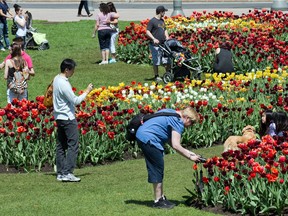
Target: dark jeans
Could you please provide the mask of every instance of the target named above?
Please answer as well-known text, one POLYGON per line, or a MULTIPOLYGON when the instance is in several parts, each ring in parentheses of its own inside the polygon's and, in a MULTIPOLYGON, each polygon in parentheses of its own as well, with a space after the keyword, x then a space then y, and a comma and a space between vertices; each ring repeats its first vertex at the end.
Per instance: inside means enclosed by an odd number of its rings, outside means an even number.
POLYGON ((148 173, 148 182, 151 183, 161 183, 163 182, 164 174, 164 158, 163 151, 158 149, 153 145, 149 143, 146 144, 141 142, 140 140, 137 140, 137 142, 143 153, 145 158, 146 166, 148 173))
POLYGON ((57 174, 61 175, 65 175, 69 173, 73 173, 73 171, 76 165, 76 161, 77 159, 79 146, 78 142, 79 136, 78 125, 76 119, 72 120, 56 120, 57 126, 57 139, 56 154, 56 158, 57 174))
POLYGON ((98 36, 100 48, 102 50, 110 49, 110 45, 111 39, 112 30, 110 29, 105 29, 101 30, 98 30, 98 36))
POLYGON ((84 5, 85 10, 88 16, 90 13, 88 6, 88 1, 87 0, 85 1, 81 1, 78 8, 78 15, 81 15, 82 9, 84 5))

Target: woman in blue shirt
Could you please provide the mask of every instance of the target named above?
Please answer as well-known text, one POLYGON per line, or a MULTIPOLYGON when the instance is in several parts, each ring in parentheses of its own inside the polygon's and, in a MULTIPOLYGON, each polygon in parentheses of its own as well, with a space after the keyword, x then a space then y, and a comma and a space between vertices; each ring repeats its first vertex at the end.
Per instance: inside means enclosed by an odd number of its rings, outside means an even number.
POLYGON ((148 175, 148 182, 153 184, 154 194, 155 199, 153 207, 160 208, 164 208, 168 209, 172 208, 176 205, 168 201, 164 195, 163 188, 164 166, 164 147, 165 143, 170 143, 173 149, 174 149, 183 156, 190 160, 194 161, 198 161, 201 157, 181 146, 181 136, 183 132, 185 127, 189 127, 195 122, 199 121, 199 116, 195 110, 190 107, 188 107, 183 110, 164 109, 157 112, 166 112, 177 113, 181 117, 171 116, 160 116, 152 118, 144 122, 144 124, 140 126, 136 133, 136 137, 138 144, 142 150, 145 158, 148 175))

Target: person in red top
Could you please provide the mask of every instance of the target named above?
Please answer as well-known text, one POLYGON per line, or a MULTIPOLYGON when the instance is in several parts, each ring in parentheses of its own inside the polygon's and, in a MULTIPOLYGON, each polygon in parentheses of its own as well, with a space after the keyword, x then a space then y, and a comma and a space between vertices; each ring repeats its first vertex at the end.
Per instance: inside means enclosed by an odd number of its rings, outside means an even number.
MULTIPOLYGON (((30 72, 30 75, 34 76, 35 75, 35 71, 34 71, 32 59, 23 49, 24 45, 23 47, 23 39, 21 38, 15 38, 14 37, 13 42, 11 46, 11 51, 13 46, 21 46, 22 50, 21 52, 22 56, 22 58, 26 61, 28 68, 30 72)), ((3 68, 4 68, 6 60, 11 59, 11 52, 0 65, 1 70, 3 68)))
MULTIPOLYGON (((7 60, 12 58, 12 57, 11 53, 14 47, 21 47, 21 53, 22 57, 25 61, 29 70, 29 75, 34 77, 35 73, 33 66, 32 58, 23 50, 24 44, 24 42, 22 38, 20 37, 17 38, 14 38, 11 47, 10 53, 0 65, 0 69, 3 69, 7 60)), ((10 90, 11 89, 7 88, 7 100, 9 101, 10 90)), ((28 90, 27 92, 27 99, 28 97, 28 90)))

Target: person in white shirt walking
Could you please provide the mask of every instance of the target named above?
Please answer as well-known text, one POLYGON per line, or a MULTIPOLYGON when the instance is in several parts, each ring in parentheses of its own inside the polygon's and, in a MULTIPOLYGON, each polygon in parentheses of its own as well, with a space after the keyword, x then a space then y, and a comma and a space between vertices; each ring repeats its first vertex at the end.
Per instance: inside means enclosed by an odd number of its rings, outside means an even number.
POLYGON ((75 106, 81 103, 85 98, 89 92, 93 89, 93 85, 90 83, 82 95, 78 96, 75 95, 72 89, 72 87, 68 79, 73 75, 76 65, 75 61, 71 59, 64 59, 60 66, 61 73, 56 76, 53 81, 53 99, 54 117, 56 121, 57 125, 57 136, 56 155, 57 177, 57 181, 74 182, 79 182, 81 179, 75 176, 74 176, 73 172, 75 167, 78 154, 78 146, 79 134, 77 121, 75 117, 75 106))

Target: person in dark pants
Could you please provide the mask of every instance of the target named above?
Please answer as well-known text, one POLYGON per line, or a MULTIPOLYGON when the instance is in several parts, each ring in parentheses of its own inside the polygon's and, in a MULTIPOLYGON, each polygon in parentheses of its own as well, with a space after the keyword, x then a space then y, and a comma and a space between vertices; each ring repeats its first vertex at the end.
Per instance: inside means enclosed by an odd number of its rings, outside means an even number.
POLYGON ((234 68, 232 59, 231 46, 229 43, 230 42, 225 42, 221 44, 219 48, 216 49, 216 54, 215 61, 213 67, 214 72, 221 73, 227 73, 234 72, 234 68))
POLYGON ((172 147, 179 153, 186 158, 190 160, 198 162, 201 157, 181 146, 181 136, 184 131, 184 127, 189 127, 195 122, 199 121, 199 115, 192 107, 188 107, 182 110, 164 109, 157 112, 166 112, 175 113, 179 114, 179 117, 173 116, 160 116, 152 118, 144 122, 139 128, 136 133, 136 139, 139 146, 141 148, 145 158, 146 166, 148 173, 148 182, 153 184, 154 196, 154 203, 153 207, 157 208, 170 209, 176 205, 167 200, 166 196, 164 196, 163 184, 164 172, 164 147, 165 143, 170 143, 172 147))
POLYGON ((90 13, 87 0, 83 0, 85 1, 80 1, 80 3, 78 9, 78 15, 76 16, 80 17, 83 16, 81 12, 82 12, 83 6, 84 6, 86 12, 89 18, 90 17, 94 14, 90 13))
POLYGON ((76 166, 76 162, 78 154, 78 140, 79 138, 78 125, 77 121, 75 117, 75 106, 81 103, 94 86, 90 83, 82 95, 76 96, 73 91, 68 79, 73 75, 76 65, 75 61, 71 59, 66 59, 61 62, 60 68, 61 72, 54 78, 53 83, 53 104, 54 112, 53 114, 57 124, 57 136, 56 155, 57 177, 57 181, 74 182, 79 182, 81 179, 73 175, 74 167, 76 166))

